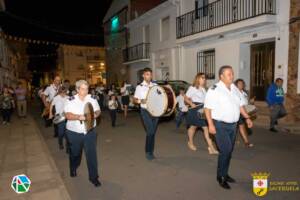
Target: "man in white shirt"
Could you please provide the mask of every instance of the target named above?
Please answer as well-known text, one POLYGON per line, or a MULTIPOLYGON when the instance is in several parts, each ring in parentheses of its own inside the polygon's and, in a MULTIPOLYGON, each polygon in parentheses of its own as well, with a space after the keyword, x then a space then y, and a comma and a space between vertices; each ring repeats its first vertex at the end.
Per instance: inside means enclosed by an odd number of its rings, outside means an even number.
MULTIPOLYGON (((55 116, 59 116, 62 119, 64 119, 63 115, 64 113, 64 107, 68 99, 67 95, 66 94, 67 91, 65 87, 63 85, 61 88, 60 86, 58 93, 53 99, 50 105, 49 119, 51 119, 54 117, 53 114, 53 108, 55 108, 55 116)), ((59 148, 62 149, 64 148, 63 143, 63 139, 65 136, 65 130, 66 122, 67 121, 63 120, 58 123, 54 124, 55 131, 55 135, 56 133, 58 137, 59 148)), ((66 141, 67 147, 67 153, 68 151, 68 144, 66 141)))
POLYGON ((216 142, 219 148, 218 164, 217 171, 217 180, 222 188, 226 189, 230 189, 228 182, 236 182, 233 178, 228 175, 228 173, 230 162, 235 140, 237 127, 237 123, 241 114, 246 120, 246 122, 249 128, 253 126, 252 122, 244 108, 244 102, 239 91, 233 83, 234 77, 233 70, 231 66, 222 66, 219 71, 219 77, 220 81, 208 90, 205 100, 204 105, 206 117, 208 124, 209 128, 209 132, 216 135, 216 142))
MULTIPOLYGON (((53 99, 56 95, 60 86, 61 86, 61 79, 59 76, 55 76, 55 77, 52 84, 49 86, 42 92, 41 97, 42 101, 44 105, 44 110, 42 116, 45 117, 46 123, 45 122, 46 127, 52 126, 51 125, 51 120, 47 120, 49 115, 50 105, 53 99)), ((54 135, 57 136, 57 133, 54 135)), ((54 110, 55 112, 55 109, 54 110)))
POLYGON ((73 177, 77 176, 76 170, 80 165, 82 149, 84 149, 85 154, 87 162, 89 177, 90 182, 94 184, 97 188, 102 185, 98 179, 98 169, 96 147, 96 141, 97 137, 95 129, 96 124, 96 120, 94 120, 94 128, 89 131, 86 130, 85 126, 82 122, 86 120, 84 113, 84 108, 87 103, 91 103, 93 107, 94 113, 94 117, 96 118, 100 116, 100 108, 98 103, 94 97, 88 94, 89 84, 84 80, 80 80, 76 82, 76 86, 77 94, 69 99, 66 104, 64 110, 67 121, 66 128, 66 132, 67 136, 70 146, 70 151, 69 155, 70 161, 70 176, 73 177))
POLYGON ((135 92, 134 97, 134 101, 136 104, 140 104, 141 109, 140 110, 141 115, 144 125, 146 132, 146 142, 145 147, 146 159, 151 160, 155 159, 154 152, 155 136, 157 128, 158 122, 158 117, 154 117, 147 111, 146 98, 148 92, 150 88, 156 84, 151 82, 152 78, 152 70, 149 68, 144 68, 143 73, 143 82, 137 86, 135 92))

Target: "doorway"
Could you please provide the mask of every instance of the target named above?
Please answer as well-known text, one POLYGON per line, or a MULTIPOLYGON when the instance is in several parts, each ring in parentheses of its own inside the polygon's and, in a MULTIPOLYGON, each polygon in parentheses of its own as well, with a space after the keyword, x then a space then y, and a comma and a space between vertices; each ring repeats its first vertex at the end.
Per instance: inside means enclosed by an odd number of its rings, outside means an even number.
POLYGON ((275 42, 269 42, 265 43, 255 44, 251 45, 251 68, 250 74, 251 72, 250 93, 253 98, 255 96, 257 101, 265 101, 267 89, 274 79, 274 75, 275 55, 275 42))

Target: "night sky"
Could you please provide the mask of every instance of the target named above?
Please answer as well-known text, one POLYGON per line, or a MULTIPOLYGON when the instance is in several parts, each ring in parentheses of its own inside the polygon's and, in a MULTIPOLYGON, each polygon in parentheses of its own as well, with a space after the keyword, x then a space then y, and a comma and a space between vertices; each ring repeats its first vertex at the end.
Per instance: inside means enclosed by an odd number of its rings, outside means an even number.
MULTIPOLYGON (((5 0, 6 11, 0 13, 0 25, 5 33, 15 36, 28 38, 38 40, 44 40, 67 44, 93 46, 103 46, 103 37, 102 20, 112 0, 89 0, 85 1, 41 0, 5 0)), ((53 56, 48 58, 30 58, 28 67, 31 70, 42 72, 43 71, 48 71, 55 68, 57 56, 53 56)), ((27 50, 28 55, 40 55, 56 53, 57 45, 45 45, 29 44, 27 50)))

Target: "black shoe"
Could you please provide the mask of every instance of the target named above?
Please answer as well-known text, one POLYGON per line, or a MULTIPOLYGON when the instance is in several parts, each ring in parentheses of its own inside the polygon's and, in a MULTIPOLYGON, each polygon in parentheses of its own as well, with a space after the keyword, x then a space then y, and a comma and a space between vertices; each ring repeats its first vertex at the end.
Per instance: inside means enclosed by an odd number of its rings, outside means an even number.
POLYGON ((236 180, 231 177, 228 175, 226 177, 226 181, 230 183, 236 183, 236 180))
POLYGON ((53 135, 54 138, 57 138, 59 136, 57 135, 53 135))
POLYGON ((268 129, 272 132, 278 132, 278 130, 274 128, 273 128, 268 129))
POLYGON ((276 119, 275 124, 276 125, 278 125, 278 121, 276 119))
POLYGON ((100 181, 97 179, 99 178, 92 180, 90 178, 90 182, 96 187, 100 187, 102 185, 100 181))
POLYGON ((76 177, 77 175, 77 174, 76 170, 71 170, 70 173, 71 178, 72 177, 76 177))
POLYGON ((61 145, 59 145, 59 149, 62 150, 64 149, 64 147, 61 143, 61 145))
POLYGON ((226 178, 224 177, 218 177, 217 180, 218 181, 220 186, 225 189, 231 189, 230 185, 228 184, 226 178))

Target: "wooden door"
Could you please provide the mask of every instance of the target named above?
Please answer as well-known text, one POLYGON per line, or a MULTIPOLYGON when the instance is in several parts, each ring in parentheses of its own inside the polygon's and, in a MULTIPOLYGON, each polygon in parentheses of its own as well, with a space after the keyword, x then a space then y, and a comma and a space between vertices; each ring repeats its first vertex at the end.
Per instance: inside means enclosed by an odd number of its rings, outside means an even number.
POLYGON ((268 86, 273 82, 274 76, 275 51, 275 42, 267 42, 269 43, 264 43, 251 45, 251 76, 250 91, 251 97, 256 96, 256 100, 260 101, 264 101, 265 99, 268 86))

